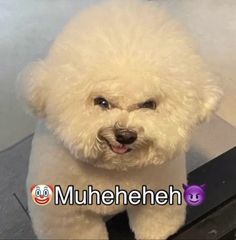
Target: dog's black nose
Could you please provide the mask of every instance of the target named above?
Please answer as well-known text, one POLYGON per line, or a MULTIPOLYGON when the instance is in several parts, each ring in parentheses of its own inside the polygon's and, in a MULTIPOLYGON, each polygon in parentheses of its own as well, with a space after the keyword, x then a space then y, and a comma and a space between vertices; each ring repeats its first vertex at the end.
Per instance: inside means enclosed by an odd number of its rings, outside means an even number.
POLYGON ((122 144, 130 144, 134 142, 137 138, 137 133, 134 131, 133 131, 126 129, 119 129, 115 130, 115 133, 116 141, 122 144))

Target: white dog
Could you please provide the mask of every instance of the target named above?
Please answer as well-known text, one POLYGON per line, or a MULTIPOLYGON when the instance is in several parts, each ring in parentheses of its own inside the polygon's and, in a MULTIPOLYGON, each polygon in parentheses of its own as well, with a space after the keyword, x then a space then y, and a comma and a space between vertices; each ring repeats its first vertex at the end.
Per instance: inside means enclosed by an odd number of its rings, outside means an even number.
POLYGON ((209 72, 196 52, 191 41, 178 24, 167 16, 166 12, 152 2, 133 0, 126 1, 116 0, 103 2, 82 12, 71 21, 55 42, 46 59, 30 66, 23 74, 21 83, 24 98, 33 111, 40 118, 33 142, 27 184, 29 210, 35 232, 39 238, 70 239, 107 239, 108 236, 103 217, 127 210, 131 227, 137 239, 165 239, 176 232, 185 222, 185 205, 141 205, 137 206, 115 205, 108 206, 100 205, 79 206, 75 205, 56 206, 52 202, 43 208, 33 203, 29 190, 32 184, 60 184, 64 190, 69 185, 73 185, 80 190, 87 189, 88 184, 99 190, 114 189, 115 184, 126 190, 140 189, 143 184, 154 190, 167 188, 172 185, 179 189, 186 183, 185 154, 189 137, 194 126, 203 121, 216 109, 221 92, 215 81, 214 76, 209 72))

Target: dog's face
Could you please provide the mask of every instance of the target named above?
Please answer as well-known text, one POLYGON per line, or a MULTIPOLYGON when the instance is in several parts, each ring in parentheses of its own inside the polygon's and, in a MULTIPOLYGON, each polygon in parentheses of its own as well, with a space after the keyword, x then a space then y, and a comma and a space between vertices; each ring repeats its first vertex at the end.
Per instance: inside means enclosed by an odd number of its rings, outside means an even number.
POLYGON ((117 76, 112 79, 97 82, 91 89, 88 99, 86 108, 90 115, 89 124, 87 135, 93 141, 94 147, 90 153, 95 154, 95 164, 101 166, 109 168, 118 168, 123 169, 134 166, 142 166, 150 164, 160 164, 170 158, 174 157, 179 151, 183 150, 186 140, 188 126, 184 125, 186 129, 181 130, 184 119, 176 120, 180 117, 179 109, 175 109, 178 103, 171 100, 163 90, 160 85, 160 80, 147 74, 146 76, 139 72, 132 75, 126 76, 117 76))
POLYGON ((163 97, 161 92, 156 89, 157 85, 144 78, 134 74, 135 76, 123 76, 119 75, 98 81, 94 80, 90 86, 86 86, 87 90, 83 91, 88 95, 84 95, 81 103, 84 104, 83 109, 79 112, 87 112, 84 116, 79 117, 81 125, 80 134, 77 133, 78 142, 84 144, 78 152, 78 157, 83 155, 85 160, 88 159, 96 165, 102 167, 123 169, 134 166, 142 166, 151 163, 161 163, 163 160, 161 145, 157 139, 161 137, 156 128, 158 124, 158 118, 160 118, 161 102, 163 97))
MULTIPOLYGON (((136 29, 137 34, 127 37, 128 41, 122 40, 117 42, 114 33, 119 35, 119 31, 110 33, 102 38, 92 35, 84 39, 84 35, 72 35, 76 28, 72 23, 58 41, 46 60, 33 66, 27 74, 24 87, 26 99, 37 114, 46 118, 47 125, 76 158, 102 168, 113 169, 126 169, 130 167, 140 167, 151 164, 160 164, 174 157, 184 150, 192 128, 198 123, 206 119, 209 114, 215 110, 221 92, 214 82, 211 74, 206 70, 199 57, 195 54, 183 33, 177 30, 172 25, 155 35, 155 25, 152 32, 146 32, 145 26, 136 29), (153 34, 144 41, 140 36, 140 32, 144 32, 144 36, 153 34), (128 48, 132 36, 134 41, 128 48), (62 49, 63 44, 68 47, 62 49), (135 43, 135 35, 138 39, 135 43)), ((125 27, 121 32, 125 32, 125 27)))

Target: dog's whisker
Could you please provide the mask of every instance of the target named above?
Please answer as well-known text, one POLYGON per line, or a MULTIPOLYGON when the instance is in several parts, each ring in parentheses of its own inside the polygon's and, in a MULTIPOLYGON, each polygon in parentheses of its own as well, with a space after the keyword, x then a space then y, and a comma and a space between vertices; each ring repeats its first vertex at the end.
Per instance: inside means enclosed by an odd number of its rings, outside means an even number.
POLYGON ((101 139, 97 136, 96 138, 97 142, 102 143, 105 141, 101 139))

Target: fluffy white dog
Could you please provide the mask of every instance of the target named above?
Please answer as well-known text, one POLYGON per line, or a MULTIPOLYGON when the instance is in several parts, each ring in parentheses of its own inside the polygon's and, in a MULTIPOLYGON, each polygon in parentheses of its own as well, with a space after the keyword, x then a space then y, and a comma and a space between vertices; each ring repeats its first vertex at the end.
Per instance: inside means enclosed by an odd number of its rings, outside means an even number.
POLYGON ((60 184, 63 189, 72 184, 79 190, 87 189, 88 184, 99 190, 114 189, 115 184, 126 190, 141 189, 143 184, 154 190, 167 188, 172 185, 179 189, 186 183, 185 154, 189 137, 194 126, 203 121, 216 109, 221 92, 215 82, 215 78, 208 70, 195 50, 191 41, 178 24, 167 16, 166 12, 152 2, 133 0, 126 1, 116 0, 101 3, 85 10, 72 20, 55 42, 46 59, 31 65, 22 75, 22 86, 23 96, 36 115, 40 117, 33 141, 27 182, 28 204, 35 232, 39 238, 70 239, 107 239, 108 236, 103 217, 127 210, 131 227, 137 239, 165 239, 176 232, 185 221, 185 205, 147 205, 131 206, 121 205, 55 206, 52 202, 43 208, 33 203, 29 190, 32 184, 60 184))

